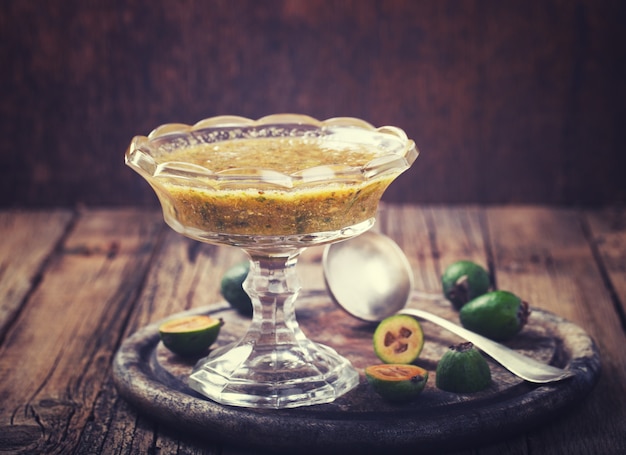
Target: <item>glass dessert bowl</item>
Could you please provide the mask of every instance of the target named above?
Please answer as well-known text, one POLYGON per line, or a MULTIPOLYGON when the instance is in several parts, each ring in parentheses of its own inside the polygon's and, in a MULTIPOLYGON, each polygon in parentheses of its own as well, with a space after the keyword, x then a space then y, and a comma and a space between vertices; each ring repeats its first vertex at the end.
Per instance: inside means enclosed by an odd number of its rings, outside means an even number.
POLYGON ((199 241, 241 247, 250 257, 250 272, 243 286, 253 302, 253 315, 247 334, 236 343, 216 349, 198 363, 189 377, 189 387, 221 404, 258 408, 285 408, 330 402, 358 385, 358 374, 349 361, 330 348, 308 339, 297 325, 294 306, 300 287, 296 266, 299 254, 308 246, 340 241, 360 234, 373 226, 379 201, 387 186, 414 162, 418 154, 417 148, 401 129, 389 126, 377 128, 357 118, 336 118, 320 121, 304 115, 276 114, 256 120, 232 116, 219 116, 203 120, 194 125, 168 124, 157 128, 148 135, 134 137, 125 155, 127 164, 147 180, 159 198, 166 223, 179 233, 199 241))

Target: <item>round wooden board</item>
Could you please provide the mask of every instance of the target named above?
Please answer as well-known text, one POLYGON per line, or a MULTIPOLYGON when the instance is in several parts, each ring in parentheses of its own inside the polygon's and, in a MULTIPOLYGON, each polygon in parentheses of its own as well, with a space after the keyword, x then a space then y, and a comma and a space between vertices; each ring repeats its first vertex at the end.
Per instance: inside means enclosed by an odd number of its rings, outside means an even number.
MULTIPOLYGON (((124 341, 114 360, 114 379, 120 394, 143 414, 173 429, 184 431, 208 440, 272 451, 309 453, 382 450, 382 453, 409 451, 423 453, 465 448, 512 436, 556 417, 569 406, 577 404, 591 391, 600 373, 600 358, 593 341, 581 328, 551 313, 533 309, 528 325, 507 345, 543 362, 570 369, 575 373, 573 378, 546 385, 534 385, 521 380, 488 358, 494 381, 488 389, 474 394, 457 394, 441 391, 435 387, 435 373, 437 362, 449 346, 463 340, 428 322, 421 322, 426 341, 417 364, 430 372, 426 388, 416 401, 400 405, 388 404, 372 391, 363 374, 363 367, 380 362, 373 353, 371 338, 375 325, 356 320, 339 309, 324 291, 311 291, 300 296, 297 315, 301 327, 312 340, 331 346, 350 360, 360 373, 360 385, 332 403, 284 410, 252 409, 220 405, 203 397, 187 387, 186 380, 196 360, 184 360, 170 353, 159 341, 158 323, 143 328, 124 341)), ((217 346, 239 339, 245 333, 249 320, 235 312, 224 302, 186 313, 208 313, 225 320, 217 346)), ((421 301, 414 295, 409 305, 425 309, 458 323, 458 315, 446 301, 421 301)))

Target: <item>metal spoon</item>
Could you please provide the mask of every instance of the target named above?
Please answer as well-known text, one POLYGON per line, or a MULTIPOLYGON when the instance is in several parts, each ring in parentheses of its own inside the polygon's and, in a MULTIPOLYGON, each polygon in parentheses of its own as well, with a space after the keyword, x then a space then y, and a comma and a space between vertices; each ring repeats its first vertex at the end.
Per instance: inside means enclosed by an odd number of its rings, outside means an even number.
POLYGON ((421 293, 413 290, 413 273, 407 258, 397 244, 388 237, 373 231, 369 231, 352 239, 329 245, 324 249, 323 260, 324 278, 330 294, 334 301, 347 312, 353 316, 366 321, 377 322, 396 313, 407 314, 436 324, 472 343, 508 370, 524 380, 535 383, 547 383, 561 380, 573 376, 572 372, 539 362, 520 353, 440 317, 422 310, 405 307, 412 294, 418 297, 431 299, 442 299, 438 294, 421 293))

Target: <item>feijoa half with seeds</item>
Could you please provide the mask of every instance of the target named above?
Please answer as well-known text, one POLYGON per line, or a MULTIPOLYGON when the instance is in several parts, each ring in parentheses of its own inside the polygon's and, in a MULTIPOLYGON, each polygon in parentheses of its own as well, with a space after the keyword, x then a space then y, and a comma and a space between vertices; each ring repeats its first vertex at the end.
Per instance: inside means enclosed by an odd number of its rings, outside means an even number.
POLYGON ((423 391, 428 379, 428 371, 415 365, 397 364, 382 364, 369 366, 365 370, 365 374, 369 384, 371 385, 375 392, 388 401, 397 403, 406 402, 413 400, 423 391))
POLYGON ((443 292, 445 296, 457 310, 474 298, 487 292, 490 287, 490 281, 488 272, 480 265, 468 260, 462 260, 449 265, 445 270, 441 278, 443 292))
POLYGON ((456 393, 470 393, 477 392, 486 388, 491 384, 491 373, 488 365, 485 359, 479 351, 469 341, 458 345, 451 346, 442 357, 438 363, 436 370, 436 385, 439 389, 456 393))
POLYGON ((410 315, 397 314, 386 318, 380 322, 375 331, 373 337, 374 352, 383 363, 396 364, 409 364, 415 361, 418 357, 422 350, 424 342, 424 337, 422 328, 419 322, 410 315))
POLYGON ((511 338, 521 331, 527 322, 530 312, 528 303, 509 291, 498 290, 492 291, 475 298, 462 307, 459 314, 461 323, 463 327, 496 341, 504 341, 511 338))

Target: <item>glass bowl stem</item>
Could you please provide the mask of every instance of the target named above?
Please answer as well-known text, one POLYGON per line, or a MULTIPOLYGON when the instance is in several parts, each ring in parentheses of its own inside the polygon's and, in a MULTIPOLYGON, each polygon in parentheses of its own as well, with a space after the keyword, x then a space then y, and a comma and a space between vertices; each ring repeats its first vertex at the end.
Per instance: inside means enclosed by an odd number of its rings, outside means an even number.
POLYGON ((249 252, 251 267, 244 286, 252 301, 253 315, 248 331, 242 339, 235 343, 216 350, 197 364, 189 379, 190 387, 215 401, 229 405, 262 408, 286 408, 331 402, 355 387, 359 381, 358 374, 349 361, 330 348, 311 341, 301 330, 296 320, 294 303, 301 288, 296 266, 302 247, 277 253, 249 252))

